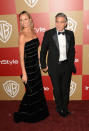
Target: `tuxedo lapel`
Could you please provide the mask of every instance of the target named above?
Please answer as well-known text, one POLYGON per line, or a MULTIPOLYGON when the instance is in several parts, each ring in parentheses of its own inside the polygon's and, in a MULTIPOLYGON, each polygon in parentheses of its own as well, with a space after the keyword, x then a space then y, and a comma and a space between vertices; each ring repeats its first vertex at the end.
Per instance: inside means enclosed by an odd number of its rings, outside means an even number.
POLYGON ((67 32, 67 30, 65 30, 66 40, 66 51, 68 54, 69 44, 69 36, 67 32))
POLYGON ((59 46, 57 34, 56 27, 54 30, 53 36, 52 36, 55 44, 58 50, 59 50, 59 46))

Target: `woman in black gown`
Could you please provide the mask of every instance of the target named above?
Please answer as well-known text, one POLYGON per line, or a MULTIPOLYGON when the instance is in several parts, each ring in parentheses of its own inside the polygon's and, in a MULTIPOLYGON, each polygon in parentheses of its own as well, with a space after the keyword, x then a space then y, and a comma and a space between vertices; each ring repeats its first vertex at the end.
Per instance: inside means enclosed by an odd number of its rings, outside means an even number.
POLYGON ((49 114, 48 109, 45 98, 44 93, 42 82, 41 74, 39 65, 39 61, 38 58, 40 53, 38 53, 39 40, 38 39, 34 31, 33 26, 33 22, 31 17, 28 12, 24 11, 19 14, 20 23, 21 27, 21 31, 19 35, 19 45, 20 59, 22 71, 22 81, 24 82, 26 89, 25 95, 24 96, 21 102, 19 109, 19 111, 14 113, 14 121, 17 123, 22 121, 25 122, 36 122, 46 118, 49 114))

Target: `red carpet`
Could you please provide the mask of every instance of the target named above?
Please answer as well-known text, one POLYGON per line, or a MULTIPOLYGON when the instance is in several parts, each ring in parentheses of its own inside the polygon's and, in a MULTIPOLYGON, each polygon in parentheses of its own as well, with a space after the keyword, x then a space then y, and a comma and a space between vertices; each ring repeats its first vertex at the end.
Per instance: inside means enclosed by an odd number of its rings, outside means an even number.
POLYGON ((71 110, 71 115, 65 118, 60 117, 58 113, 56 112, 55 108, 56 106, 54 102, 48 101, 48 106, 50 114, 50 116, 44 120, 41 121, 36 123, 17 123, 19 124, 14 123, 13 118, 13 113, 18 110, 19 104, 19 102, 17 101, 0 101, 0 131, 89 131, 89 101, 70 101, 69 108, 70 112, 71 110))

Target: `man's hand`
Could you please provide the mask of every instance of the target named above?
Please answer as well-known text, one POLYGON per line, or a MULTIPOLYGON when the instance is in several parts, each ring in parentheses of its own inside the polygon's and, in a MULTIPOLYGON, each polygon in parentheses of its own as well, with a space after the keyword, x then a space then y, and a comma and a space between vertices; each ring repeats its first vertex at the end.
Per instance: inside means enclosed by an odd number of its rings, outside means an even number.
POLYGON ((46 68, 42 69, 42 71, 46 73, 48 70, 48 65, 46 68))

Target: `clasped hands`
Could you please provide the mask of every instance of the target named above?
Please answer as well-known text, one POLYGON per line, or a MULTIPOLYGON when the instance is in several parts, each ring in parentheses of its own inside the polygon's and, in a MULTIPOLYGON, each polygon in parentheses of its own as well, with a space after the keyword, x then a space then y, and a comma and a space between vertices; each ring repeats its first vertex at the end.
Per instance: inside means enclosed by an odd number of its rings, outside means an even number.
POLYGON ((42 69, 42 71, 46 73, 48 70, 48 65, 47 67, 42 69))

